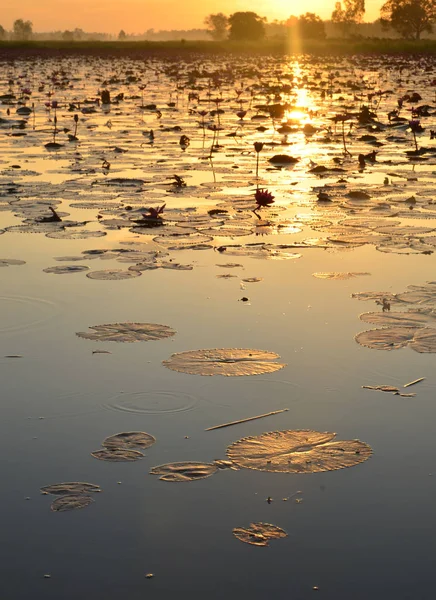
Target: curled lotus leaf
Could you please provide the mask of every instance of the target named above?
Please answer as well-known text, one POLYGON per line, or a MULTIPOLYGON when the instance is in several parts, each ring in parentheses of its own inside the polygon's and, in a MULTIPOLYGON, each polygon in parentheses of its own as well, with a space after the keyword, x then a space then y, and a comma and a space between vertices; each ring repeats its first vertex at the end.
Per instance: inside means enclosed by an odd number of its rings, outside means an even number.
POLYGON ((184 373, 201 375, 206 376, 218 375, 227 376, 236 376, 255 375, 275 372, 287 366, 282 363, 271 362, 280 357, 275 353, 261 350, 225 348, 226 349, 214 349, 190 351, 174 354, 167 360, 163 362, 164 366, 172 370, 184 373))
POLYGON ((125 449, 109 449, 105 448, 105 449, 98 450, 91 453, 91 456, 100 460, 111 462, 132 462, 140 459, 145 456, 140 452, 135 450, 125 449))
POLYGON ((89 270, 89 267, 84 265, 68 265, 64 266, 56 266, 43 269, 43 272, 51 274, 69 274, 81 272, 89 270))
POLYGON ((436 353, 436 329, 428 328, 424 328, 417 331, 410 345, 412 349, 420 353, 436 353))
POLYGON ((183 462, 169 463, 154 467, 151 469, 150 474, 156 475, 160 475, 159 479, 163 481, 176 482, 180 482, 195 481, 199 479, 203 479, 209 477, 218 471, 219 467, 215 464, 187 461, 189 462, 183 462))
POLYGON ((371 456, 372 450, 370 446, 359 440, 335 440, 336 434, 329 432, 319 432, 311 430, 288 430, 264 433, 258 436, 244 438, 235 442, 227 448, 227 457, 239 467, 263 471, 289 473, 312 473, 336 470, 353 466, 365 461, 371 456))
POLYGON ((44 494, 61 495, 71 496, 72 495, 80 495, 92 493, 97 493, 102 491, 99 485, 82 482, 68 482, 64 483, 54 484, 42 487, 40 491, 44 494))
POLYGON ((124 342, 153 341, 163 339, 174 336, 176 332, 168 326, 158 324, 146 323, 116 323, 114 324, 108 324, 91 326, 89 332, 77 332, 76 335, 81 338, 93 341, 111 342, 124 342))
POLYGON ((328 279, 341 280, 345 280, 359 276, 367 276, 371 274, 367 272, 317 272, 312 274, 313 276, 320 279, 328 279))
POLYGON ((87 274, 86 276, 91 279, 98 280, 122 280, 129 279, 141 276, 142 273, 139 271, 125 270, 117 269, 107 270, 93 271, 87 274))
POLYGON ((140 448, 144 449, 152 446, 156 442, 156 438, 150 434, 143 432, 124 432, 115 434, 108 437, 103 441, 102 446, 107 449, 111 450, 118 449, 131 449, 140 448))
POLYGON ((383 327, 389 327, 393 326, 402 327, 423 327, 428 324, 436 321, 436 313, 430 310, 426 311, 415 311, 411 310, 406 312, 371 312, 360 314, 360 320, 369 323, 383 327))
POLYGON ((286 531, 274 525, 267 523, 257 522, 249 524, 249 527, 238 527, 233 529, 233 534, 236 538, 245 543, 256 546, 269 546, 269 540, 283 538, 288 536, 286 531))
POLYGON ((390 303, 400 302, 396 295, 389 292, 375 292, 369 291, 371 292, 360 292, 352 294, 352 298, 364 301, 371 301, 382 302, 384 298, 390 303))
POLYGON ((61 512, 75 510, 85 508, 95 501, 90 496, 82 495, 64 495, 66 496, 61 496, 55 499, 51 505, 51 510, 54 512, 61 512))
POLYGON ((373 349, 384 350, 393 350, 403 348, 409 344, 418 330, 418 327, 388 327, 390 328, 368 330, 360 333, 355 336, 356 342, 363 346, 373 349))
POLYGON ((0 259, 0 267, 16 266, 20 266, 26 264, 26 261, 21 260, 17 259, 0 259))

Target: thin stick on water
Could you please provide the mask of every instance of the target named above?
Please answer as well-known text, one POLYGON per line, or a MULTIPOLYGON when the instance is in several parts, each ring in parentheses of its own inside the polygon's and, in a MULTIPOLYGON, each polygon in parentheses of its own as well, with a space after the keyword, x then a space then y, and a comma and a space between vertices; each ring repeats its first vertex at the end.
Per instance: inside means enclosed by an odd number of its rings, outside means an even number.
POLYGON ((290 409, 286 408, 280 410, 274 411, 264 414, 243 419, 235 421, 222 424, 205 429, 205 431, 210 431, 218 429, 243 423, 263 418, 270 416, 288 411, 290 409))
POLYGON ((424 377, 417 379, 406 384, 402 387, 406 388, 416 384, 426 379, 427 378, 424 377))

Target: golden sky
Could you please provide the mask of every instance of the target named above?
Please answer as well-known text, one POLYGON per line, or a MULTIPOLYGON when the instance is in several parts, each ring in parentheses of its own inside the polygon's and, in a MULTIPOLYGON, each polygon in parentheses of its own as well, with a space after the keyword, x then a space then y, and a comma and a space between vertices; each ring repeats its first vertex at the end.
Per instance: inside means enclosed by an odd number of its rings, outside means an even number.
MULTIPOLYGON (((314 12, 325 19, 329 18, 334 7, 335 0, 308 0, 304 3, 293 0, 218 0, 211 2, 203 0, 2 0, 2 9, 0 13, 0 24, 6 29, 11 29, 13 21, 18 18, 32 21, 35 31, 46 31, 72 29, 79 27, 86 31, 117 33, 122 29, 129 33, 140 33, 152 28, 157 29, 187 29, 201 27, 205 16, 211 13, 222 12, 229 14, 238 11, 251 10, 271 20, 276 19, 283 20, 292 15, 298 15, 307 12, 314 12)), ((382 0, 366 0, 367 11, 364 20, 371 21, 377 18, 382 0)))

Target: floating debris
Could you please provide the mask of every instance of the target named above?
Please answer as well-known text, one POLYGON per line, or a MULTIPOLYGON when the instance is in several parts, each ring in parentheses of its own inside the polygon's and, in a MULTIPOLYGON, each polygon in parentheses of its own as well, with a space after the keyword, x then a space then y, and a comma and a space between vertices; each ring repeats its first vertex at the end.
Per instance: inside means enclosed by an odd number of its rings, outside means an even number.
POLYGON ((159 479, 163 481, 174 482, 182 482, 195 481, 209 477, 218 471, 218 466, 215 464, 196 462, 178 462, 176 463, 169 463, 154 467, 151 469, 150 474, 156 475, 160 475, 159 479))
POLYGON ((174 336, 176 332, 168 326, 149 323, 115 323, 101 325, 91 326, 89 332, 79 332, 75 334, 81 338, 94 341, 113 342, 122 342, 131 343, 139 341, 153 341, 163 339, 174 336))
POLYGON ((267 523, 258 522, 254 523, 251 523, 247 528, 239 527, 233 529, 233 534, 236 538, 245 543, 256 546, 261 546, 265 547, 269 545, 270 540, 284 538, 288 536, 286 531, 274 525, 267 523))

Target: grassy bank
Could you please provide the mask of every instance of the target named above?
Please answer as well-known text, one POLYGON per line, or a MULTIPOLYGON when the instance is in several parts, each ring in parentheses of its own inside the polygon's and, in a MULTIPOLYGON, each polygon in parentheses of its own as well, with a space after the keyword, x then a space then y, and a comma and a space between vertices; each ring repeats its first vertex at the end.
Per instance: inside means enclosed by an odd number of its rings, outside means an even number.
POLYGON ((264 55, 279 54, 306 53, 318 55, 383 54, 397 54, 432 55, 436 54, 436 40, 413 41, 394 39, 371 39, 367 38, 350 40, 340 39, 314 40, 266 40, 262 42, 251 42, 178 41, 156 42, 142 41, 138 42, 98 41, 70 42, 62 41, 30 41, 26 42, 10 41, 0 41, 0 59, 25 58, 33 56, 50 57, 63 55, 128 56, 134 58, 140 58, 154 56, 182 56, 197 55, 250 54, 264 55))

